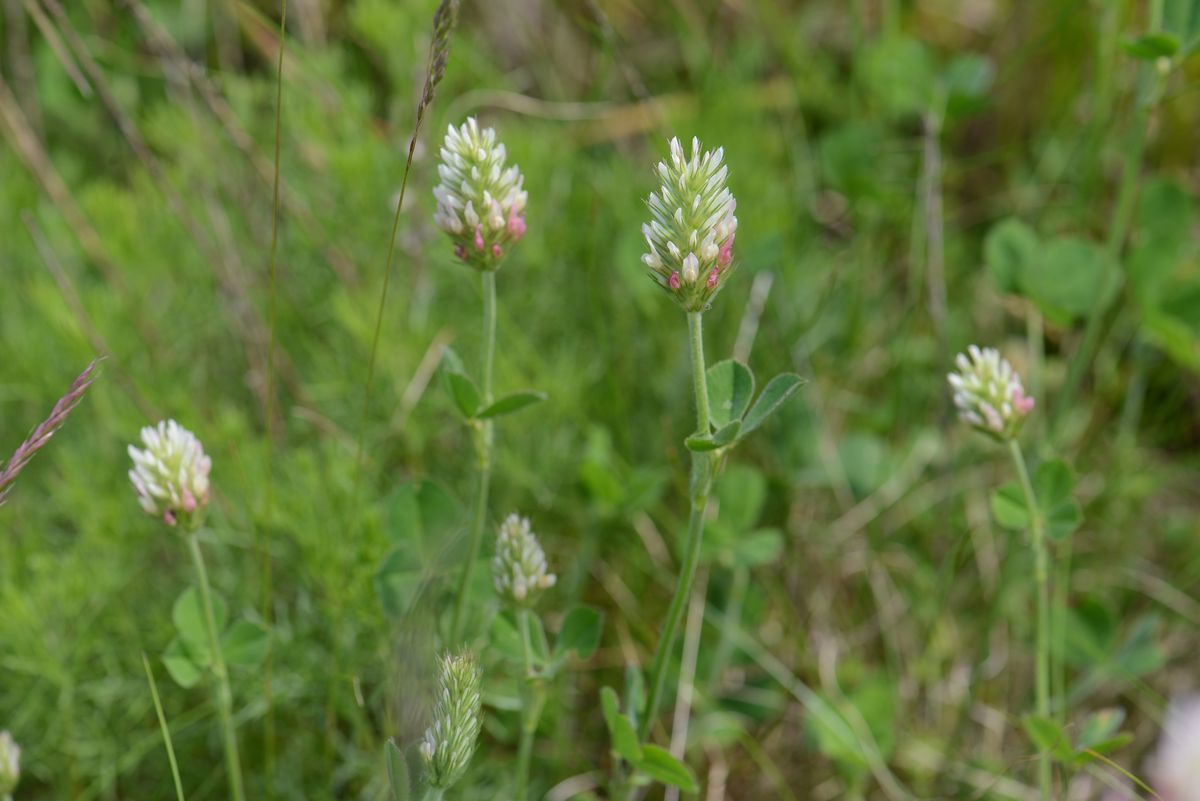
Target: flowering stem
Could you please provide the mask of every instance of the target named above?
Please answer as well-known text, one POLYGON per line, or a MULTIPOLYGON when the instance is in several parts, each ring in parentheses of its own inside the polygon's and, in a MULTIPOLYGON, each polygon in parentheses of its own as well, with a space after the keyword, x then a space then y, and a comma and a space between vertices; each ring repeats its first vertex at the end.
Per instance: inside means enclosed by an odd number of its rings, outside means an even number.
MULTIPOLYGON (((479 467, 479 476, 472 514, 472 526, 467 557, 462 569, 451 627, 451 642, 458 642, 462 639, 466 602, 472 575, 481 550, 488 503, 492 463, 493 425, 492 420, 473 420, 472 424, 476 435, 475 443, 479 467)), ((481 379, 482 404, 487 407, 493 400, 493 373, 496 343, 496 296, 495 273, 491 271, 482 271, 481 278, 483 301, 483 365, 481 379)))
MULTIPOLYGON (((1043 520, 1020 446, 1016 439, 1009 439, 1009 448, 1019 479, 1029 513, 1031 541, 1035 557, 1035 579, 1037 586, 1036 651, 1036 712, 1041 717, 1048 718, 1050 714, 1049 691, 1049 659, 1050 599, 1048 581, 1048 559, 1043 520)), ((1050 801, 1052 789, 1051 763, 1048 751, 1042 750, 1039 761, 1039 779, 1042 801, 1050 801)))
POLYGON ((441 801, 444 795, 444 789, 442 788, 428 787, 424 795, 423 801, 441 801))
POLYGON ((213 673, 217 681, 218 697, 218 710, 222 725, 225 757, 231 794, 234 801, 245 801, 239 755, 232 713, 232 696, 227 669, 224 660, 212 602, 211 592, 206 567, 197 535, 194 531, 187 534, 187 541, 197 575, 211 652, 213 673))
POLYGON ((522 608, 516 613, 521 636, 524 665, 524 677, 521 685, 522 719, 515 786, 514 801, 522 801, 526 799, 533 743, 544 699, 543 692, 534 675, 528 609, 522 608))
MULTIPOLYGON (((711 453, 694 452, 692 456, 692 472, 690 484, 691 507, 686 548, 682 568, 657 647, 650 674, 650 690, 644 715, 641 720, 639 736, 643 742, 647 739, 662 700, 669 658, 673 651, 684 607, 690 597, 699 561, 705 515, 711 483, 713 465, 711 453)), ((702 312, 688 312, 694 390, 697 413, 697 431, 701 434, 709 434, 710 421, 702 331, 702 312)))

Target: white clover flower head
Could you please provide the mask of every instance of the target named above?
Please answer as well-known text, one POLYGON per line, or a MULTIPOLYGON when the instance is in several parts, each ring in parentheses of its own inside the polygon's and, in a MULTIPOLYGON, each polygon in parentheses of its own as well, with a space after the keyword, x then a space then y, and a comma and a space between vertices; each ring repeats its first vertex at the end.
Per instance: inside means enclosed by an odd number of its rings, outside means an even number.
POLYGON ((528 194, 522 189, 523 177, 517 165, 507 166, 505 146, 497 142, 494 129, 480 127, 473 117, 459 127, 449 126, 441 149, 438 170, 440 182, 434 190, 437 206, 434 221, 453 240, 455 255, 477 269, 487 271, 496 270, 513 245, 522 238, 526 230, 524 214, 528 194))
POLYGON ((532 606, 542 592, 555 584, 556 576, 548 571, 545 555, 528 519, 514 513, 508 516, 499 529, 495 555, 492 561, 493 584, 501 596, 519 606, 532 606))
POLYGON ((458 654, 444 653, 439 662, 438 692, 432 723, 426 731, 419 750, 426 767, 426 776, 430 786, 442 789, 450 787, 463 775, 474 752, 482 724, 481 711, 481 670, 474 656, 468 652, 458 654))
POLYGON ((967 354, 959 354, 956 359, 957 372, 947 375, 961 420, 1000 440, 1008 440, 1016 437, 1024 420, 1033 409, 1036 401, 1025 393, 1020 377, 996 349, 970 345, 967 354))
POLYGON ((653 218, 641 228, 649 250, 641 258, 656 282, 670 293, 686 311, 701 311, 706 309, 733 269, 733 245, 737 226, 736 201, 727 186, 728 168, 723 162, 723 148, 702 152, 699 140, 693 137, 690 158, 685 157, 684 149, 677 138, 670 140, 670 157, 656 166, 662 186, 646 200, 653 218))
POLYGON ((20 756, 21 750, 14 740, 10 732, 6 731, 0 731, 0 799, 6 799, 10 797, 19 782, 20 774, 20 756))
POLYGON ((1148 766, 1148 772, 1154 789, 1164 801, 1200 801, 1200 694, 1171 700, 1159 742, 1148 766))
POLYGON ((171 419, 141 430, 142 450, 130 445, 127 450, 135 466, 129 472, 129 477, 137 493, 139 504, 150 515, 161 518, 171 527, 182 521, 189 530, 199 524, 210 499, 209 476, 212 463, 195 435, 171 419))

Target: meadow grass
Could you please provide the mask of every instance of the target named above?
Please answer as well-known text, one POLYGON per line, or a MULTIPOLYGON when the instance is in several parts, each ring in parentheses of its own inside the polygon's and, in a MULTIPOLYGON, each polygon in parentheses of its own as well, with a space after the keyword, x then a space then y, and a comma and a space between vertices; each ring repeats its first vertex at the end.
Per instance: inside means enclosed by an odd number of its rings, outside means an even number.
POLYGON ((448 3, 177 2, 5 2, 0 73, 0 457, 22 468, 0 507, 0 720, 21 747, 16 799, 226 798, 238 763, 248 798, 386 798, 401 785, 451 798, 696 797, 714 798, 1101 798, 1105 792, 1189 801, 1161 731, 1188 732, 1188 709, 1200 621, 1196 394, 1200 354, 1195 147, 1198 6, 1189 0, 952 4, 878 2, 466 3, 447 29, 448 3), (761 377, 795 373, 807 382, 751 437, 709 456, 697 357, 700 329, 647 274, 641 228, 671 136, 723 149, 739 217, 734 271, 702 318, 707 367, 733 356, 761 377), (493 274, 464 265, 434 219, 442 134, 473 116, 493 128, 524 176, 528 231, 493 274), (200 541, 141 512, 126 474, 140 427, 171 417, 198 435, 212 461, 212 496, 200 541), (945 376, 970 343, 998 347, 1038 403, 1003 445, 959 422, 945 376), (481 669, 481 735, 450 787, 426 786, 422 755, 447 654, 468 648, 481 669), (556 582, 532 605, 498 594, 489 565, 498 528, 511 509, 529 517, 556 582), (546 399, 505 417, 464 417, 447 348, 482 386, 481 404, 532 388, 546 399), (19 449, 88 362, 103 357, 66 425, 29 461, 19 449), (213 603, 189 602, 189 544, 202 552, 213 603), (209 672, 228 661, 228 719, 209 672), (712 469, 699 495, 692 462, 712 469))

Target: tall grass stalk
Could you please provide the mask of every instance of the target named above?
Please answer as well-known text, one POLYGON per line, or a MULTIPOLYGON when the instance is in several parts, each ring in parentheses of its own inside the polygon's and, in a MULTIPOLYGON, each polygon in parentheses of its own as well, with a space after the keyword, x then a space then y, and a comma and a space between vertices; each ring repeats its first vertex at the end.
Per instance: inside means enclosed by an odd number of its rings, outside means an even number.
MULTIPOLYGON (((277 320, 277 265, 280 198, 283 76, 287 13, 287 0, 281 0, 281 12, 278 33, 278 55, 277 64, 272 199, 272 224, 268 284, 268 343, 266 359, 267 441, 265 520, 270 525, 274 511, 274 477, 273 470, 276 433, 275 424, 277 412, 275 398, 275 351, 277 320)), ((264 718, 265 792, 268 801, 273 797, 275 749, 275 724, 273 694, 273 641, 268 637, 263 676, 265 712, 264 718)), ((262 589, 262 615, 267 627, 272 623, 273 565, 269 543, 261 543, 261 526, 256 526, 255 531, 261 557, 262 589)))
MULTIPOLYGON (((643 742, 647 739, 661 704, 670 657, 673 652, 683 611, 690 597, 700 557, 704 524, 713 472, 713 455, 709 452, 693 452, 690 485, 690 512, 684 560, 655 654, 650 673, 649 694, 639 733, 643 742)), ((710 429, 710 415, 703 341, 702 319, 703 311, 688 312, 689 338, 698 432, 707 433, 710 429)))
MULTIPOLYGON (((1050 697, 1049 692, 1050 672, 1049 657, 1050 607, 1048 555, 1043 521, 1021 447, 1016 438, 1008 440, 1009 451, 1016 470, 1029 514, 1031 543, 1035 559, 1036 615, 1035 675, 1036 711, 1039 717, 1048 718, 1050 714, 1050 697)), ((1052 797, 1052 767, 1050 753, 1043 748, 1039 756, 1038 776, 1042 801, 1049 801, 1052 797)))
MULTIPOLYGON (((1140 183, 1142 164, 1150 118, 1162 92, 1164 75, 1155 62, 1141 65, 1136 91, 1134 116, 1129 132, 1129 138, 1124 148, 1120 182, 1108 229, 1106 248, 1114 264, 1118 264, 1132 225, 1140 183)), ((1091 367, 1103 337, 1110 310, 1119 293, 1110 300, 1102 290, 1090 309, 1080 345, 1070 363, 1051 428, 1056 428, 1063 414, 1073 406, 1076 395, 1087 372, 1091 367)), ((1164 0, 1153 0, 1150 4, 1148 29, 1152 34, 1162 28, 1164 0)))
POLYGON ((167 754, 172 776, 177 801, 185 801, 181 778, 170 732, 163 709, 150 663, 144 651, 142 657, 143 664, 151 691, 154 707, 167 754))
MULTIPOLYGON (((476 491, 473 501, 468 551, 462 570, 457 590, 451 627, 451 643, 458 643, 462 638, 469 587, 481 549, 487 513, 493 455, 494 425, 490 419, 472 420, 478 471, 476 491)), ((482 403, 485 407, 493 401, 493 378, 496 341, 496 288, 494 271, 481 271, 481 285, 483 300, 483 362, 480 384, 482 403)))
POLYGON ((233 715, 232 692, 227 668, 224 659, 213 607, 210 584, 197 532, 192 530, 186 537, 198 581, 211 653, 213 673, 217 683, 217 703, 222 729, 224 753, 232 801, 246 801, 233 715))

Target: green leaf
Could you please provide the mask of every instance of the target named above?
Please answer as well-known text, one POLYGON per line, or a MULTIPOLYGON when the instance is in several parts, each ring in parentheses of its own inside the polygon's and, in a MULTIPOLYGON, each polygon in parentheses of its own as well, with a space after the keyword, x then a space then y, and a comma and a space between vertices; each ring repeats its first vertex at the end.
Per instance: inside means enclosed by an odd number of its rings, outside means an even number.
POLYGON ((1049 460, 1041 464, 1036 471, 1033 481, 1036 497, 1043 512, 1047 537, 1055 541, 1061 541, 1075 531, 1082 522, 1082 515, 1078 505, 1072 497, 1074 478, 1071 470, 1062 460, 1049 460))
POLYGON ((1190 249, 1193 245, 1191 231, 1194 210, 1191 196, 1175 181, 1164 178, 1156 178, 1148 181, 1140 193, 1126 265, 1131 289, 1143 310, 1144 314, 1161 309, 1175 281, 1187 279, 1180 275, 1182 267, 1187 263, 1190 249))
POLYGON ((1092 241, 1075 237, 1058 237, 1048 242, 1039 251, 1037 258, 1025 264, 1019 279, 1022 292, 1036 303, 1046 316, 1063 325, 1087 315, 1099 299, 1111 297, 1119 285, 1120 272, 1114 259, 1106 249, 1092 241))
POLYGON ((1023 531, 1028 529, 1030 525, 1030 516, 1023 492, 1019 485, 1015 483, 1009 483, 994 491, 991 496, 991 505, 993 514, 998 524, 1003 528, 1015 531, 1023 531))
POLYGON ((489 642, 492 648, 500 654, 514 663, 523 663, 524 655, 522 640, 513 611, 507 611, 493 617, 489 633, 489 642))
POLYGON ((642 673, 636 665, 630 663, 625 666, 624 687, 625 707, 629 712, 628 716, 636 728, 638 719, 638 713, 642 706, 644 690, 644 681, 642 673))
POLYGON ((711 421, 714 429, 720 429, 743 417, 753 397, 755 385, 755 379, 749 368, 742 363, 732 359, 726 359, 708 368, 706 372, 711 421))
POLYGON ((385 758, 391 795, 391 801, 409 801, 411 794, 410 779, 407 762, 403 753, 395 743, 394 739, 389 738, 385 745, 385 758))
POLYGON ((711 436, 694 435, 685 440, 686 447, 695 452, 706 452, 716 450, 726 446, 735 441, 742 424, 740 420, 734 420, 711 436))
POLYGON ((583 606, 575 606, 567 613, 556 643, 556 657, 563 656, 568 652, 574 652, 578 658, 585 660, 590 659, 598 647, 603 629, 603 614, 594 608, 583 606))
POLYGON ((1071 469, 1062 460, 1048 460, 1039 465, 1035 473, 1033 483, 1035 494, 1039 504, 1050 506, 1060 503, 1071 498, 1074 481, 1071 469))
POLYGON ((632 765, 637 765, 643 760, 643 751, 632 723, 628 718, 620 713, 618 696, 612 688, 604 687, 601 691, 602 711, 612 742, 613 750, 623 759, 632 765))
POLYGON ((1085 721, 1078 734, 1075 747, 1076 753, 1091 749, 1095 750, 1097 746, 1111 741, 1118 733, 1119 729, 1125 718, 1125 711, 1119 707, 1113 707, 1092 713, 1085 721))
POLYGON ((256 667, 264 661, 269 643, 269 634, 266 628, 259 624, 248 620, 238 620, 222 636, 222 650, 226 661, 232 665, 247 667, 256 667))
MULTIPOLYGON (((200 592, 190 586, 178 598, 173 606, 172 617, 182 645, 197 664, 206 667, 212 662, 211 645, 200 592)), ((218 631, 224 628, 227 618, 227 609, 223 600, 216 593, 210 593, 215 621, 218 631)))
POLYGON ((999 292, 1014 294, 1020 291, 1020 278, 1027 266, 1035 260, 1040 246, 1037 234, 1032 228, 1017 218, 1009 217, 990 228, 984 240, 984 261, 999 292))
POLYGON ((1034 715, 1026 715, 1023 719, 1023 726, 1030 739, 1039 751, 1049 753, 1055 760, 1067 762, 1072 761, 1073 751, 1067 733, 1058 723, 1049 717, 1034 715))
POLYGON ((185 649, 179 638, 174 638, 168 645, 162 656, 163 663, 171 677, 180 687, 187 689, 196 685, 203 674, 204 668, 194 662, 185 649))
POLYGON ((985 106, 994 78, 995 70, 991 61, 985 57, 974 53, 967 53, 956 57, 947 65, 942 81, 946 97, 946 113, 949 118, 960 117, 977 112, 985 106))
POLYGON ((716 495, 719 500, 718 517, 722 524, 739 533, 749 530, 759 520, 767 493, 767 482, 762 472, 754 467, 742 465, 731 465, 716 483, 716 495))
POLYGON ((1122 43, 1122 48, 1126 54, 1136 59, 1150 61, 1165 57, 1169 58, 1175 55, 1180 49, 1180 41, 1174 34, 1161 32, 1143 34, 1137 37, 1125 39, 1122 43))
POLYGON ((652 779, 666 785, 676 787, 687 793, 694 793, 698 791, 698 783, 695 775, 689 767, 670 754, 667 750, 655 745, 646 745, 643 749, 643 759, 637 763, 637 769, 652 779))
POLYGON ((732 544, 732 557, 735 565, 747 567, 754 567, 774 562, 783 550, 784 542, 782 533, 777 529, 761 529, 745 536, 739 537, 732 544))
POLYGON ((1176 36, 1182 42, 1181 53, 1185 57, 1200 49, 1200 0, 1165 0, 1162 17, 1164 30, 1176 36))
POLYGON ((527 390, 510 394, 494 402, 478 412, 475 416, 480 419, 489 419, 514 413, 528 406, 544 401, 547 397, 544 393, 527 390))
POLYGON ((409 612, 428 583, 428 578, 441 561, 447 558, 446 543, 452 541, 463 521, 463 508, 460 502, 436 481, 417 480, 402 484, 389 497, 384 516, 384 532, 388 540, 395 546, 382 561, 374 577, 377 592, 384 610, 391 617, 401 617, 409 612))
POLYGON ((783 373, 771 379, 749 411, 744 417, 740 436, 744 437, 759 427, 801 386, 805 383, 804 379, 794 373, 783 373))
POLYGON ((443 373, 448 392, 463 416, 469 419, 475 417, 481 403, 481 394, 474 381, 463 372, 445 370, 443 373))

